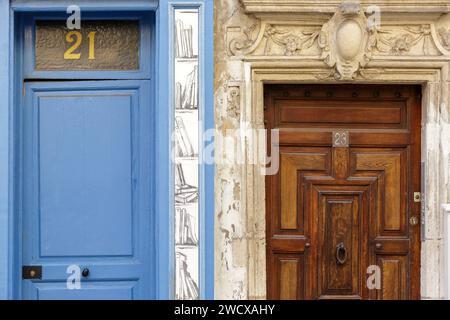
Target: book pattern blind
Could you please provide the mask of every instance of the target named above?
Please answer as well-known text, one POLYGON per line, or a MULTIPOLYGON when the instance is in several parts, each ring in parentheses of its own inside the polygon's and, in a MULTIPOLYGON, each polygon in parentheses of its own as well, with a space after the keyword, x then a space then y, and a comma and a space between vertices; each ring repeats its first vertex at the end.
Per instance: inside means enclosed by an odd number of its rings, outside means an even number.
POLYGON ((198 234, 199 218, 199 174, 198 170, 199 164, 199 139, 198 68, 198 53, 199 13, 198 9, 175 9, 174 51, 175 55, 174 70, 174 96, 173 100, 174 116, 173 122, 174 126, 174 132, 173 137, 175 148, 173 155, 174 159, 175 209, 175 299, 192 300, 199 299, 199 238, 198 234))

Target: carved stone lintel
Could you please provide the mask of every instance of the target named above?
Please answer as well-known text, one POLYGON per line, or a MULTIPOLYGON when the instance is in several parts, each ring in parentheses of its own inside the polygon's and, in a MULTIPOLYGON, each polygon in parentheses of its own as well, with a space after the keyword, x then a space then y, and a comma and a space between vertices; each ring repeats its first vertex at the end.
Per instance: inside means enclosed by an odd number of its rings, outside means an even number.
POLYGON ((334 70, 333 76, 338 80, 353 80, 374 56, 432 56, 447 55, 450 50, 450 30, 449 26, 450 14, 447 20, 433 23, 411 24, 385 24, 381 27, 379 19, 368 9, 366 13, 360 6, 358 2, 344 2, 327 22, 321 25, 313 24, 305 24, 293 21, 265 21, 254 17, 241 26, 232 26, 227 28, 228 55, 233 56, 298 56, 319 57, 334 70), (434 24, 436 32, 432 31, 434 24))

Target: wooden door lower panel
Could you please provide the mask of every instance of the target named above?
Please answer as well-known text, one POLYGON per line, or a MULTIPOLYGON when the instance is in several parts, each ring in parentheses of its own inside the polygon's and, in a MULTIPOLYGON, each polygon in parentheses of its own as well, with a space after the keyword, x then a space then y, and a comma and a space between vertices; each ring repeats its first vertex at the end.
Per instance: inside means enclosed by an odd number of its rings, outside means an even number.
POLYGON ((275 283, 271 286, 275 288, 278 299, 287 300, 301 300, 305 298, 305 274, 306 270, 305 261, 306 261, 304 252, 297 253, 274 253, 271 258, 272 260, 271 265, 274 265, 274 271, 280 276, 272 279, 275 283))
POLYGON ((366 202, 361 198, 366 196, 365 192, 359 188, 353 188, 352 192, 348 192, 350 188, 346 185, 340 188, 315 188, 313 197, 314 201, 312 215, 318 217, 315 244, 311 250, 318 256, 317 281, 317 292, 313 291, 311 296, 321 299, 334 298, 360 299, 364 296, 361 281, 365 264, 362 260, 363 255, 357 254, 363 251, 366 242, 363 219, 367 215, 366 202), (340 259, 345 260, 343 264, 336 263, 338 247, 342 250, 340 259))

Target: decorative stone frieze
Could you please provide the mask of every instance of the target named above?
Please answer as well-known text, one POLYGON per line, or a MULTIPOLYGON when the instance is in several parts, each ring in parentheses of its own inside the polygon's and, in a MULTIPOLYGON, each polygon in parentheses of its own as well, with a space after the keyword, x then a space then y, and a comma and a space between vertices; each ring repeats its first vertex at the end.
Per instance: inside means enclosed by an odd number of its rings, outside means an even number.
POLYGON ((377 52, 382 55, 423 55, 427 56, 434 55, 442 55, 435 45, 433 40, 430 25, 425 24, 418 26, 406 26, 398 30, 383 30, 378 33, 376 48, 377 52))

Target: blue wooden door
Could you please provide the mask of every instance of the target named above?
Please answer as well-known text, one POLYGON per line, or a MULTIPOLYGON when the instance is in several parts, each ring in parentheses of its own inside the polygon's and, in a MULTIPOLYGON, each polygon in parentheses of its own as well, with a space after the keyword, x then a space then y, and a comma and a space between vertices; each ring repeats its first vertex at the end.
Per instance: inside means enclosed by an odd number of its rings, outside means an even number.
POLYGON ((150 84, 149 80, 133 81, 30 82, 25 84, 24 101, 22 108, 22 205, 22 266, 43 266, 41 279, 22 279, 22 298, 27 299, 148 299, 154 297, 154 288, 152 217, 152 124, 150 96, 150 84), (81 271, 79 288, 77 288, 77 271, 81 271))

